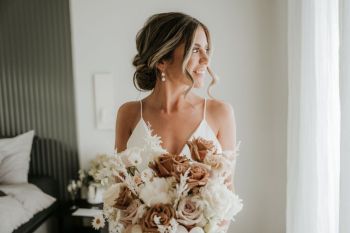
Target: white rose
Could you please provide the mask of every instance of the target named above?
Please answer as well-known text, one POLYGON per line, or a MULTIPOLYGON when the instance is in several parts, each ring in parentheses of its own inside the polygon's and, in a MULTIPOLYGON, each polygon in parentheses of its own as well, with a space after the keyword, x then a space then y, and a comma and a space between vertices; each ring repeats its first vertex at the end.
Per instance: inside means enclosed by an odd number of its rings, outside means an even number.
POLYGON ((164 204, 171 204, 173 193, 171 189, 171 183, 168 179, 156 177, 153 180, 143 185, 141 189, 139 197, 142 199, 147 206, 152 206, 152 205, 161 203, 164 204))
POLYGON ((120 192, 125 185, 126 187, 126 185, 122 183, 118 183, 110 186, 104 193, 104 205, 110 207, 114 206, 115 202, 115 201, 119 196, 120 192))
POLYGON ((237 195, 232 192, 225 186, 219 183, 214 180, 210 180, 207 185, 201 188, 201 194, 206 204, 205 210, 205 214, 207 218, 223 219, 223 218, 231 220, 235 214, 236 214, 241 210, 243 205, 237 195))
POLYGON ((203 229, 199 227, 195 227, 193 228, 188 232, 191 233, 205 233, 203 229))
POLYGON ((200 197, 196 196, 194 197, 186 197, 182 199, 179 203, 177 210, 177 217, 178 217, 177 221, 181 224, 185 226, 192 226, 194 225, 203 227, 206 223, 206 221, 203 214, 204 204, 202 200, 200 200, 200 197))
POLYGON ((210 221, 204 228, 205 232, 208 233, 217 233, 219 229, 218 222, 217 220, 213 220, 215 221, 210 221))
POLYGON ((203 229, 199 227, 195 227, 193 228, 189 231, 183 226, 182 225, 178 225, 176 232, 177 233, 205 233, 203 229))

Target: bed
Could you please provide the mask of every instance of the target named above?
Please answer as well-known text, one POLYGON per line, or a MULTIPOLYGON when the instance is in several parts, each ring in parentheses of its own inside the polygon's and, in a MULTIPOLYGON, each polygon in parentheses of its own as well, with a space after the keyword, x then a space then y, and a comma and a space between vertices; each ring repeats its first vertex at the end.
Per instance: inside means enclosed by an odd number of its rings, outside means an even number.
POLYGON ((58 183, 53 177, 46 175, 33 175, 37 172, 31 168, 30 163, 34 163, 39 155, 32 149, 42 140, 34 135, 34 131, 30 131, 26 133, 15 137, 0 136, 0 217, 1 222, 0 233, 29 233, 33 232, 49 218, 52 217, 59 218, 58 183))

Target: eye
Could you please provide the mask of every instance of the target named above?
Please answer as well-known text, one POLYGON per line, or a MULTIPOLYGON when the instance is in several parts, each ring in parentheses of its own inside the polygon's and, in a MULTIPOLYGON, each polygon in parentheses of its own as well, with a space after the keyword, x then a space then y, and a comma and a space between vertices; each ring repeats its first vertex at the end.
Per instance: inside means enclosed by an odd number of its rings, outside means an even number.
POLYGON ((209 54, 210 53, 210 49, 208 48, 206 48, 206 53, 209 54))
POLYGON ((194 53, 198 53, 199 52, 199 48, 193 48, 192 52, 194 53))

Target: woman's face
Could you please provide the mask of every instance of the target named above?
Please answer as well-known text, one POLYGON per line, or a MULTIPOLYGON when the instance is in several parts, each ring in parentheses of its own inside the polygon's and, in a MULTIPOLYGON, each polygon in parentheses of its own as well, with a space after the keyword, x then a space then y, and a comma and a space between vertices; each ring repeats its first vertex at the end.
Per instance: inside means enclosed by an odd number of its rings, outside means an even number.
MULTIPOLYGON (((194 80, 194 87, 197 88, 204 86, 204 78, 207 71, 207 67, 209 63, 209 52, 207 38, 205 33, 202 27, 199 27, 196 31, 194 41, 194 46, 192 50, 190 56, 186 69, 190 73, 194 80)), ((183 84, 189 85, 193 84, 191 82, 182 71, 182 66, 184 50, 184 43, 174 50, 173 59, 167 64, 165 72, 166 78, 170 79, 175 82, 179 82, 183 84)))

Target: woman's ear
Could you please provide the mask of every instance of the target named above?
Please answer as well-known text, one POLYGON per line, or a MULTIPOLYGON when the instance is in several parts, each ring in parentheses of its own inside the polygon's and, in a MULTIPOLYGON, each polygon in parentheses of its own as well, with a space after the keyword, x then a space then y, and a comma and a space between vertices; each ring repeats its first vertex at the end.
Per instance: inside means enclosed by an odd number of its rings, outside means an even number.
POLYGON ((157 69, 161 72, 164 72, 162 71, 166 70, 167 63, 163 60, 159 61, 156 65, 157 69))

